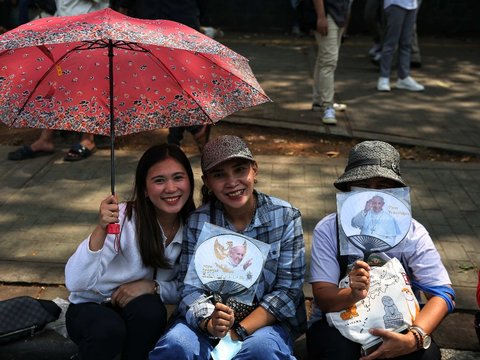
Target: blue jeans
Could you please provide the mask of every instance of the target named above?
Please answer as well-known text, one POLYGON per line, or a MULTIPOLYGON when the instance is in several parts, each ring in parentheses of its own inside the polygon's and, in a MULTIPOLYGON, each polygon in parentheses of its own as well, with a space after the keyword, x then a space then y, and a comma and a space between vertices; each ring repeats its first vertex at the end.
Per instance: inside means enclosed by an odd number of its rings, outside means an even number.
MULTIPOLYGON (((149 355, 149 360, 179 359, 198 360, 209 360, 211 352, 218 341, 210 339, 203 332, 193 329, 187 325, 185 321, 182 319, 174 323, 167 333, 163 335, 149 355)), ((236 360, 294 360, 293 351, 293 343, 287 331, 277 324, 263 327, 247 338, 243 343, 241 349, 233 359, 236 360)))

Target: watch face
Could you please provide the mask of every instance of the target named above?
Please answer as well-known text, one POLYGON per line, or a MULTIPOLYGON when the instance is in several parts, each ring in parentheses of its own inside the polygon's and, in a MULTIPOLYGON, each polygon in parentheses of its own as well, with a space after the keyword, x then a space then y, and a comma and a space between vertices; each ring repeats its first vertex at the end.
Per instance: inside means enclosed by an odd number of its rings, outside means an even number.
POLYGON ((430 347, 431 343, 431 337, 429 335, 425 335, 423 338, 423 347, 424 349, 428 349, 430 347))

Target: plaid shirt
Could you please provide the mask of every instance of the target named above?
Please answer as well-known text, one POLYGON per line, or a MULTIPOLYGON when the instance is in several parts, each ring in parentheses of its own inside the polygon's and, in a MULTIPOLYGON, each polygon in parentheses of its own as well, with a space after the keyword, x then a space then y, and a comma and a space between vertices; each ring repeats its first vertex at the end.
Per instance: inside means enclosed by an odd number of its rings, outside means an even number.
MULTIPOLYGON (((295 338, 304 332, 306 328, 306 316, 303 291, 303 284, 306 267, 305 258, 305 248, 300 211, 284 201, 261 193, 255 192, 257 196, 257 209, 253 221, 241 234, 269 244, 270 248, 256 291, 256 296, 260 305, 273 315, 295 338)), ((180 288, 182 300, 179 307, 180 314, 185 316, 187 323, 194 328, 198 328, 199 322, 212 313, 214 307, 211 301, 205 297, 206 291, 184 283, 180 288)), ((180 277, 184 278, 195 249, 196 243, 204 223, 210 222, 210 204, 206 204, 194 212, 189 218, 185 229, 182 253, 180 261, 180 277)), ((235 231, 225 218, 223 211, 223 206, 218 200, 215 204, 215 224, 230 230, 235 231)))

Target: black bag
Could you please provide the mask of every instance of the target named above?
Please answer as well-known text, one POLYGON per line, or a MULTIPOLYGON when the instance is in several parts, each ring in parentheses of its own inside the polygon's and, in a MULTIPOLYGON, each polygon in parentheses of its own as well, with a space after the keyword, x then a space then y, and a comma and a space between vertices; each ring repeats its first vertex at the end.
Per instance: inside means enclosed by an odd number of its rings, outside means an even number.
POLYGON ((14 298, 8 299, 0 302, 0 344, 26 338, 33 335, 37 332, 44 328, 47 323, 57 320, 61 312, 61 308, 50 300, 38 300, 28 296, 20 296, 14 298))

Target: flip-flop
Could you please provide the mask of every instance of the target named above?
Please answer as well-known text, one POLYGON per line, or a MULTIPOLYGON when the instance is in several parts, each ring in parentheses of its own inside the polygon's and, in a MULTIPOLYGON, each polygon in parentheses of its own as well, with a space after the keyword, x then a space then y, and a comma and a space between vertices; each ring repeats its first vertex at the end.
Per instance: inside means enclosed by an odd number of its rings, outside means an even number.
POLYGON ((70 149, 66 155, 64 157, 64 161, 79 161, 87 158, 92 155, 93 152, 95 152, 96 148, 94 148, 90 150, 84 146, 79 143, 72 145, 70 149))
POLYGON ((30 145, 24 145, 13 151, 8 153, 8 159, 14 161, 19 161, 28 159, 32 159, 37 157, 46 156, 50 155, 54 153, 54 151, 33 151, 30 145))

